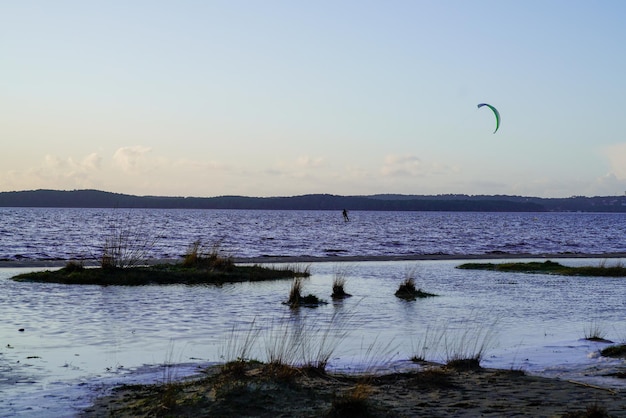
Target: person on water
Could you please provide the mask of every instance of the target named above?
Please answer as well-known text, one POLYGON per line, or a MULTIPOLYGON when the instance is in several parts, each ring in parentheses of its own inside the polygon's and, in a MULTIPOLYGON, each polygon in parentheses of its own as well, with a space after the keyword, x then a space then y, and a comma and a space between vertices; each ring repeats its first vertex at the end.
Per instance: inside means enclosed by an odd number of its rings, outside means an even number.
POLYGON ((349 220, 348 211, 345 209, 343 209, 343 217, 345 222, 349 222, 349 220))

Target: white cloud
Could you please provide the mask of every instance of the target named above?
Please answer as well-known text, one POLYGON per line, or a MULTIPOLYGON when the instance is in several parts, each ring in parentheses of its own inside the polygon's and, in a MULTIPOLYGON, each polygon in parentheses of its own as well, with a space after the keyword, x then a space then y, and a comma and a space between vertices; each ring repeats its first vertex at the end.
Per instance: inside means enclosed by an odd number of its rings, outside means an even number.
POLYGON ((380 169, 380 174, 387 177, 425 177, 435 175, 459 173, 459 168, 435 161, 426 163, 416 156, 412 155, 389 155, 384 158, 382 167, 380 169))
POLYGON ((385 157, 383 165, 380 170, 381 174, 385 176, 418 176, 422 170, 422 165, 421 161, 418 157, 411 155, 405 155, 401 156, 395 155, 389 155, 385 157))
POLYGON ((95 187, 99 185, 98 177, 101 172, 102 157, 96 153, 92 153, 77 161, 70 157, 60 157, 56 155, 45 155, 40 165, 22 170, 10 170, 2 176, 3 187, 6 189, 13 189, 17 190, 24 189, 49 188, 56 189, 89 188, 95 187))
POLYGON ((609 162, 610 168, 610 172, 618 179, 622 180, 626 179, 626 143, 619 143, 621 144, 616 144, 606 147, 603 151, 609 162))
POLYGON ((297 158, 295 164, 298 167, 306 169, 309 168, 318 168, 324 166, 325 162, 324 158, 319 157, 315 158, 308 156, 302 156, 297 158))
POLYGON ((131 146, 119 148, 113 155, 113 160, 116 165, 126 172, 135 172, 140 171, 145 168, 146 162, 146 155, 153 150, 149 147, 140 146, 131 146))

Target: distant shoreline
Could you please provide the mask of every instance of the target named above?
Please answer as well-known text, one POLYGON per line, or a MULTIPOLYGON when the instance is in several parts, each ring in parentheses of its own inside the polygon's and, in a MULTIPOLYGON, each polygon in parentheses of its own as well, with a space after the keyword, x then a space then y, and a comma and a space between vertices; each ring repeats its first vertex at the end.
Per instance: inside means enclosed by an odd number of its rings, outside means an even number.
MULTIPOLYGON (((403 255, 371 255, 349 256, 272 256, 250 257, 235 257, 234 262, 240 264, 252 263, 256 264, 279 263, 285 264, 296 263, 353 262, 413 261, 478 260, 528 259, 607 259, 626 258, 626 252, 593 254, 589 253, 544 253, 540 254, 524 253, 510 253, 495 252, 482 254, 425 254, 403 255)), ((0 268, 19 268, 62 267, 71 260, 23 260, 0 260, 0 268)), ((175 263, 181 261, 181 259, 149 259, 146 264, 175 263)), ((85 260, 85 266, 96 265, 92 260, 85 260)))

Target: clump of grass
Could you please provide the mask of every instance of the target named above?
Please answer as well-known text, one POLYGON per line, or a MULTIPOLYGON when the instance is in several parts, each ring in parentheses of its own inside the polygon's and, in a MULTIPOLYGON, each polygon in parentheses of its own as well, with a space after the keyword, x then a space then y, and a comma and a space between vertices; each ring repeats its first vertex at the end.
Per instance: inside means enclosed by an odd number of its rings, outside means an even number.
POLYGON ((225 344, 219 357, 226 361, 226 364, 232 365, 232 363, 243 363, 251 360, 250 356, 254 346, 259 336, 261 330, 256 327, 256 318, 254 318, 249 327, 248 330, 243 333, 243 338, 239 338, 242 334, 235 325, 232 327, 225 344))
POLYGON ((594 321, 589 324, 589 325, 585 327, 584 332, 584 339, 589 341, 604 342, 612 342, 606 339, 607 331, 598 323, 594 321))
POLYGON ((207 249, 199 240, 192 243, 185 254, 183 259, 182 266, 188 268, 203 268, 224 271, 232 271, 234 268, 234 261, 232 257, 222 255, 219 243, 212 245, 210 249, 207 249))
POLYGON ((469 320, 461 325, 456 332, 449 329, 444 330, 443 340, 445 356, 445 367, 457 370, 461 369, 468 370, 473 370, 480 369, 480 362, 483 357, 494 341, 496 320, 491 326, 481 325, 473 325, 474 321, 469 320))
POLYGON ((302 374, 319 376, 324 374, 329 361, 337 348, 349 333, 351 316, 344 313, 334 312, 331 318, 327 321, 320 323, 317 316, 312 320, 299 316, 296 321, 292 316, 284 319, 264 333, 266 356, 265 362, 276 367, 287 366, 295 368, 302 374))
POLYGON ((398 290, 395 292, 395 296, 402 299, 407 300, 414 300, 418 298, 424 298, 437 296, 434 294, 428 293, 416 288, 415 283, 415 279, 412 277, 407 277, 399 286, 398 290))
POLYGON ((144 264, 155 245, 157 240, 153 237, 146 234, 138 229, 139 221, 135 226, 127 219, 124 223, 117 221, 110 224, 108 233, 105 237, 99 256, 95 257, 98 261, 101 268, 106 269, 129 268, 144 264))
POLYGON ((357 383, 355 386, 345 393, 334 398, 330 408, 326 415, 328 417, 366 417, 375 416, 368 401, 372 391, 371 386, 363 383, 357 383))
POLYGON ((310 294, 306 296, 302 296, 302 281, 301 277, 296 277, 292 283, 288 300, 284 303, 291 308, 297 308, 302 306, 307 307, 316 307, 323 304, 327 304, 327 302, 320 299, 317 296, 310 294))
POLYGON ((291 265, 293 264, 285 265, 282 269, 286 271, 292 272, 294 277, 308 277, 311 275, 310 270, 310 265, 306 264, 299 264, 298 263, 291 265))
POLYGON ((163 364, 163 377, 161 381, 160 380, 158 409, 162 412, 168 411, 176 407, 178 396, 180 392, 181 386, 176 382, 175 365, 173 361, 174 353, 173 341, 170 341, 165 361, 163 364))
POLYGON ((439 347, 442 340, 444 336, 443 332, 432 334, 430 326, 429 326, 420 340, 416 343, 412 341, 414 355, 409 360, 416 363, 423 363, 427 362, 428 354, 439 347))
POLYGON ((70 273, 75 272, 80 272, 84 270, 84 266, 83 262, 77 261, 69 261, 63 268, 66 272, 70 273))
POLYGON ((616 344, 618 345, 613 345, 605 348, 600 352, 602 356, 607 357, 615 357, 626 358, 626 344, 616 344))
POLYGON ((596 403, 589 406, 583 411, 575 411, 566 413, 562 415, 562 418, 610 418, 613 416, 608 413, 608 411, 605 407, 601 406, 596 403))
POLYGON ((339 300, 347 298, 353 296, 345 291, 345 287, 347 280, 348 271, 344 268, 335 267, 333 276, 332 291, 331 298, 334 300, 339 300))
POLYGON ((345 289, 346 279, 343 277, 335 276, 333 280, 332 289, 333 290, 331 296, 332 299, 337 300, 343 299, 353 296, 346 292, 345 289))

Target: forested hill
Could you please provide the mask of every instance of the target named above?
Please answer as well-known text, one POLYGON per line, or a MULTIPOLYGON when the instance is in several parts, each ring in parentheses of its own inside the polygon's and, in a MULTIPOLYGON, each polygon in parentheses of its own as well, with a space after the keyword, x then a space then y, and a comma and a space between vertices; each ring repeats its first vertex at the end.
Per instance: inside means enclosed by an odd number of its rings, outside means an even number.
POLYGON ((241 196, 199 197, 174 197, 138 196, 91 190, 58 191, 52 190, 36 190, 32 191, 0 192, 0 207, 65 207, 88 208, 164 208, 199 209, 254 209, 277 210, 347 210, 396 211, 457 211, 530 212, 564 211, 601 212, 626 212, 626 196, 551 198, 542 198, 500 195, 489 196, 483 195, 382 195, 360 196, 341 196, 325 194, 315 194, 287 197, 245 197, 241 196))

